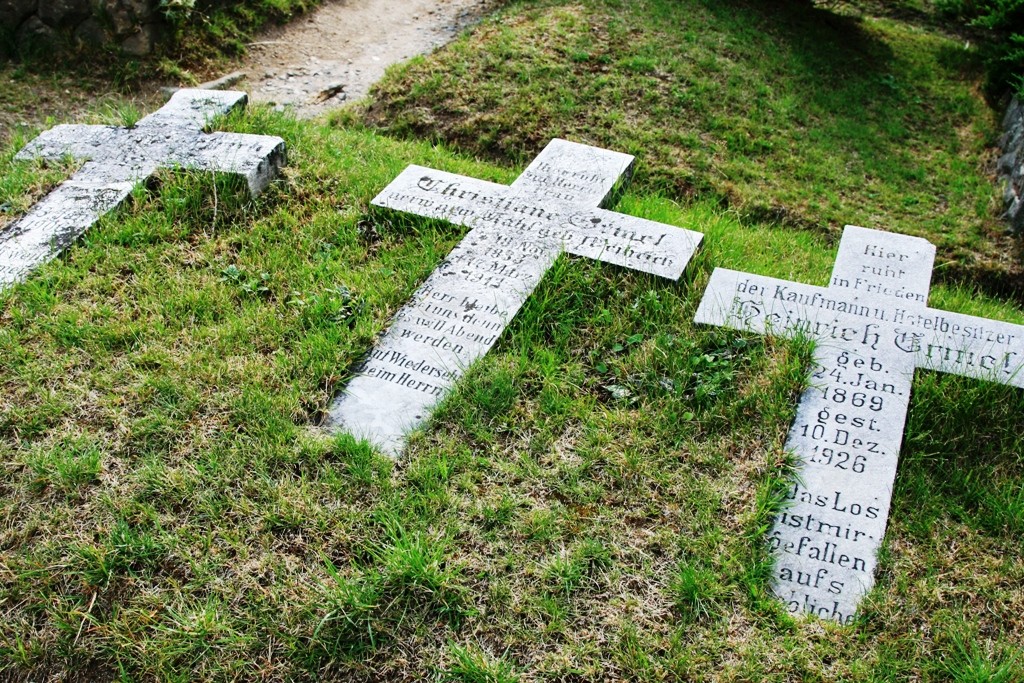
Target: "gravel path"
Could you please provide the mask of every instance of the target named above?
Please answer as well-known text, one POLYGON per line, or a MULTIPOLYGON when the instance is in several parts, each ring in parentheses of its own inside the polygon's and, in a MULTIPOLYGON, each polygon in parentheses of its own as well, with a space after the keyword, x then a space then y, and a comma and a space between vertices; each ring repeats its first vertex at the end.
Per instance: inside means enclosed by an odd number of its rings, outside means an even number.
POLYGON ((462 29, 479 19, 491 3, 487 0, 333 0, 309 15, 266 33, 250 44, 249 53, 240 67, 248 76, 241 87, 249 91, 252 100, 292 109, 299 117, 311 117, 363 96, 391 65, 430 51, 448 42, 462 29))

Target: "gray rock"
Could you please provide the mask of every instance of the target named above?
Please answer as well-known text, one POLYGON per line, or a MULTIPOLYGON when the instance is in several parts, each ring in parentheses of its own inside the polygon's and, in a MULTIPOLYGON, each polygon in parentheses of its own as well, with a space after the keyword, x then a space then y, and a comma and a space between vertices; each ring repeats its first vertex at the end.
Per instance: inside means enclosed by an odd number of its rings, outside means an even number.
POLYGON ((121 40, 121 48, 128 54, 135 56, 143 56, 152 52, 155 42, 156 31, 154 25, 141 25, 136 32, 121 40))
POLYGON ((1024 207, 1024 203, 1018 197, 1008 210, 1007 215, 1010 225, 1010 231, 1015 234, 1024 234, 1024 207))
POLYGON ((17 32, 15 41, 19 50, 31 50, 40 46, 48 44, 52 42, 55 36, 54 29, 48 26, 39 19, 38 16, 31 16, 23 22, 17 32))
POLYGON ((154 7, 156 3, 146 0, 107 0, 105 7, 105 13, 112 25, 116 36, 129 36, 134 34, 140 26, 151 24, 155 17, 154 7))
POLYGON ((1009 175, 1012 173, 1014 164, 1017 156, 1011 152, 1001 155, 997 163, 997 172, 1001 175, 1009 175))
POLYGON ((1014 234, 1024 234, 1021 213, 1018 204, 1024 170, 1024 108, 1016 95, 1008 106, 1003 121, 1004 133, 1000 136, 999 145, 1002 152, 996 166, 997 177, 1000 182, 1004 182, 1003 199, 1006 210, 1002 216, 1009 221, 1009 231, 1014 234))
POLYGON ((816 343, 810 386, 803 394, 785 448, 801 460, 796 480, 788 491, 790 505, 777 517, 768 541, 776 557, 773 588, 791 613, 807 613, 849 624, 861 599, 873 586, 878 550, 884 536, 913 377, 918 367, 1024 387, 1024 326, 942 311, 926 306, 935 248, 923 239, 846 226, 829 287, 819 287, 716 268, 696 314, 696 322, 777 335, 811 337, 816 343))
POLYGON ((32 14, 36 12, 37 4, 37 0, 0 0, 0 26, 13 30, 19 26, 22 22, 32 14))
POLYGON ((1006 211, 1004 217, 1005 218, 1012 222, 1020 211, 1022 204, 1019 197, 1015 197, 1006 211))
POLYGON ((244 177, 252 194, 261 192, 276 174, 284 159, 284 141, 277 137, 223 133, 203 133, 202 128, 211 118, 245 105, 246 93, 196 90, 178 91, 163 108, 141 120, 133 129, 106 126, 60 125, 40 135, 15 156, 20 160, 36 159, 55 160, 70 156, 86 161, 73 176, 35 206, 28 214, 0 233, 0 289, 24 279, 33 269, 55 257, 72 243, 105 213, 119 205, 139 183, 144 181, 159 168, 184 168, 232 173, 244 177))
POLYGON ((111 40, 112 36, 101 23, 95 17, 90 17, 78 25, 74 33, 75 40, 81 45, 90 46, 100 46, 106 44, 111 40))
POLYGON ((1016 117, 1010 118, 1008 123, 1004 128, 1007 144, 1012 144, 1019 143, 1024 133, 1024 119, 1021 118, 1022 110, 1018 107, 1016 109, 1017 113, 1016 117))
POLYGON ((65 28, 74 26, 90 16, 93 10, 90 0, 43 0, 39 5, 37 15, 42 22, 54 28, 65 28))
POLYGON ((436 405, 471 364, 489 350, 558 256, 564 251, 672 279, 679 277, 703 238, 701 234, 602 209, 629 178, 634 158, 624 154, 554 139, 510 187, 411 165, 374 199, 372 204, 470 227, 470 232, 429 277, 397 315, 329 411, 325 429, 346 432, 368 440, 393 457, 400 453, 407 433, 425 422, 436 405))
POLYGON ((1018 96, 1014 96, 1011 100, 1004 115, 1002 124, 1004 128, 1008 128, 1018 123, 1024 115, 1018 96))

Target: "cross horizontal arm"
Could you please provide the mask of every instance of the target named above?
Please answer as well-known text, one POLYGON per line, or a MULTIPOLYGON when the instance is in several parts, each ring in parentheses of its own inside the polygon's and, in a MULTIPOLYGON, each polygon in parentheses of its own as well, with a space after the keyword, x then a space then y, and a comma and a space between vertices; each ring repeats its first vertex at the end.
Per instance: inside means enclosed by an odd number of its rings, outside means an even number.
POLYGON ((565 250, 574 255, 586 257, 674 280, 678 280, 703 239, 700 233, 611 211, 597 209, 592 211, 573 215, 562 225, 563 231, 561 235, 565 250))
POLYGON ((882 344, 911 358, 915 367, 1024 387, 1024 326, 917 306, 877 308, 871 297, 851 296, 849 291, 818 287, 723 269, 715 269, 695 318, 696 322, 789 337, 802 335, 821 340, 854 341, 863 335, 880 336, 882 344))
POLYGON ((42 133, 30 142, 15 155, 16 160, 27 161, 37 159, 48 161, 58 161, 67 156, 82 160, 92 159, 109 153, 108 150, 116 146, 118 137, 122 135, 122 130, 110 126, 63 124, 54 127, 42 133))
POLYGON ((370 202, 375 206, 393 209, 469 227, 509 227, 501 225, 502 213, 507 207, 509 191, 507 186, 414 165, 410 165, 370 202))
POLYGON ((374 205, 400 210, 473 228, 497 228, 514 238, 541 243, 552 243, 574 255, 588 257, 675 280, 679 278, 689 259, 701 243, 702 234, 602 209, 591 209, 554 199, 538 201, 535 196, 511 193, 509 187, 417 166, 410 166, 372 201, 374 205))
POLYGON ((927 308, 902 312, 897 321, 897 344, 915 353, 918 367, 979 379, 992 381, 1024 388, 1024 326, 961 314, 927 308))
POLYGON ((174 150, 168 162, 185 168, 240 175, 246 180, 250 193, 254 196, 262 192, 276 175, 278 170, 285 162, 285 143, 280 137, 218 132, 200 136, 188 147, 174 150))
MULTIPOLYGON (((809 334, 806 326, 801 326, 801 321, 834 322, 837 314, 848 314, 850 305, 843 296, 825 288, 719 268, 715 268, 695 317, 695 322, 730 327, 734 329, 791 337, 809 334)), ((810 336, 815 336, 811 329, 810 336)))

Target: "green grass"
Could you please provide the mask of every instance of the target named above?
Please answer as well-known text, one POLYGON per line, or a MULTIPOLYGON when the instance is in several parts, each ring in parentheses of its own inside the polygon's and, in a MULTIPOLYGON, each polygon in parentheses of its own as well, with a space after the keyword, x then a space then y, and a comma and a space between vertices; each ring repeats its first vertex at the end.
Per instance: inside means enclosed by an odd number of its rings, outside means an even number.
MULTIPOLYGON (((286 23, 316 9, 322 0, 204 0, 179 2, 166 0, 154 3, 143 1, 156 6, 151 22, 156 28, 156 41, 150 54, 142 56, 127 55, 114 43, 83 46, 72 34, 73 27, 57 27, 52 37, 42 42, 17 43, 5 27, 0 27, 0 81, 6 85, 0 95, 0 143, 7 143, 12 135, 27 133, 52 118, 61 122, 77 121, 106 104, 141 106, 149 111, 164 103, 160 87, 170 84, 193 86, 216 77, 237 66, 255 36, 272 25, 286 23)), ((101 23, 109 22, 109 17, 99 16, 101 23)))
POLYGON ((10 170, 0 178, 0 230, 28 209, 73 170, 73 163, 57 164, 47 168, 36 165, 13 163, 14 154, 31 139, 26 129, 14 135, 0 157, 0 163, 10 170))
MULTIPOLYGON (((146 21, 155 31, 155 42, 150 54, 139 56, 124 52, 116 42, 101 44, 82 43, 74 34, 74 26, 57 26, 45 40, 17 40, 8 26, 0 27, 0 59, 19 63, 21 67, 57 78, 69 71, 67 66, 73 64, 71 71, 107 77, 119 86, 133 86, 155 78, 193 80, 190 69, 203 70, 231 58, 243 55, 251 38, 269 25, 285 23, 316 8, 322 0, 164 0, 152 4, 154 11, 146 21)), ((125 38, 133 27, 114 25, 110 16, 97 7, 92 14, 106 29, 125 38)))
POLYGON ((984 77, 975 52, 964 49, 965 41, 936 27, 930 3, 879 4, 786 2, 675 0, 541 0, 515 3, 443 51, 389 71, 361 114, 344 113, 339 121, 360 120, 391 135, 441 141, 474 156, 525 163, 552 137, 563 137, 629 152, 643 159, 635 186, 679 200, 719 202, 748 219, 836 235, 845 223, 927 237, 941 248, 937 276, 947 282, 970 281, 998 295, 1019 296, 1021 267, 997 217, 999 209, 987 167, 997 116, 980 96, 984 77))
MULTIPOLYGON (((151 111, 164 104, 156 87, 145 87, 134 91, 122 84, 113 84, 90 66, 83 67, 83 71, 55 70, 53 62, 46 66, 0 62, 0 81, 6 85, 0 92, 0 142, 6 154, 11 154, 43 129, 58 123, 91 123, 120 124, 131 119, 131 111, 151 111)), ((0 206, 14 199, 25 203, 27 198, 17 199, 21 190, 12 191, 7 189, 23 171, 14 169, 5 175, 0 206)))
MULTIPOLYGON (((583 259, 561 257, 487 356, 470 371, 396 463, 346 436, 325 439, 313 426, 394 313, 462 236, 459 228, 370 208, 369 200, 410 162, 509 184, 535 149, 445 136, 451 145, 388 138, 364 127, 295 122, 263 109, 227 119, 220 128, 284 136, 290 157, 282 179, 254 201, 239 183, 202 174, 165 172, 60 257, 0 299, 0 679, 163 680, 704 681, 1015 681, 1024 677, 1024 567, 1020 539, 1024 524, 1024 391, 928 372, 917 374, 877 584, 852 627, 790 618, 769 591, 771 561, 763 542, 793 464, 782 449, 812 351, 807 343, 779 341, 691 324, 712 268, 725 267, 825 285, 836 253, 832 229, 798 230, 795 215, 831 229, 817 187, 848 187, 849 197, 832 209, 843 223, 869 211, 901 228, 985 257, 988 224, 960 205, 949 225, 893 198, 924 191, 890 159, 895 142, 876 131, 843 139, 823 114, 844 82, 809 79, 810 68, 769 51, 759 29, 791 30, 789 53, 800 55, 830 20, 868 35, 829 46, 846 55, 868 37, 899 55, 950 44, 928 24, 783 11, 780 27, 753 9, 666 3, 555 6, 541 2, 519 5, 447 50, 390 75, 429 95, 456 68, 490 88, 479 62, 494 53, 493 68, 526 75, 536 119, 505 131, 543 143, 558 123, 575 122, 562 134, 638 153, 639 186, 615 210, 705 232, 704 246, 678 284, 583 259), (717 108, 723 92, 735 103, 774 63, 774 84, 819 123, 798 134, 743 107, 713 135, 679 118, 713 153, 706 169, 665 162, 685 149, 643 102, 624 97, 598 111, 569 102, 557 119, 542 96, 597 51, 609 45, 608 94, 630 79, 655 78, 676 49, 692 50, 709 82, 737 85, 694 98, 693 107, 717 108), (875 164, 889 169, 876 198, 841 169, 799 180, 765 170, 784 145, 819 161, 878 136, 875 164), (576 45, 595 17, 628 36, 554 60, 526 38, 576 45), (725 149, 722 136, 745 126, 779 129, 785 143, 766 151, 725 149), (724 206, 715 168, 745 167, 749 177, 724 206), (455 146, 501 158, 500 166, 452 150, 455 146), (757 210, 754 201, 790 207, 785 215, 757 210), (603 124, 615 111, 632 120, 620 129, 603 124), (663 21, 652 29, 636 7, 663 21)), ((932 178, 956 177, 947 127, 967 120, 967 150, 987 135, 990 112, 969 91, 973 76, 954 69, 927 76, 926 87, 947 97, 914 136, 932 178), (957 98, 972 102, 963 120, 943 108, 957 98)), ((1021 306, 970 264, 944 267, 929 300, 936 307, 1024 324, 1021 306)), ((0 192, 12 218, 71 169, 14 164, 10 145, 0 157, 0 192)), ((503 107, 476 108, 477 131, 503 107)), ((134 114, 116 106, 100 116, 111 122, 134 114)), ((980 192, 983 182, 970 171, 962 182, 980 192)))
POLYGON ((444 671, 441 680, 448 681, 456 681, 462 683, 517 683, 520 679, 514 672, 512 666, 502 659, 496 660, 478 649, 463 647, 453 644, 450 649, 450 654, 453 661, 452 666, 444 671))
MULTIPOLYGON (((808 347, 695 326, 690 321, 712 267, 723 266, 816 283, 827 280, 835 252, 823 234, 744 220, 708 201, 681 205, 655 196, 626 194, 618 210, 706 232, 705 247, 679 284, 580 259, 561 258, 488 356, 470 371, 397 465, 347 438, 323 439, 310 428, 388 319, 461 236, 450 226, 370 209, 368 201, 408 163, 418 163, 507 184, 518 171, 474 162, 432 145, 389 140, 366 131, 301 124, 258 110, 226 122, 230 129, 283 135, 291 149, 284 179, 254 202, 234 183, 204 175, 167 173, 63 256, 0 297, 0 443, 3 447, 0 669, 15 680, 81 670, 94 680, 399 679, 522 681, 579 678, 763 680, 1001 680, 1020 676, 1022 479, 1021 392, 927 373, 917 379, 886 553, 862 622, 850 629, 790 619, 768 592, 769 561, 762 542, 789 466, 782 448, 809 357, 808 347)), ((1021 310, 973 291, 939 285, 931 299, 938 306, 1022 322, 1021 310)), ((3 173, 38 173, 13 166, 7 155, 3 173)))
POLYGON ((168 35, 151 62, 161 61, 160 66, 166 71, 201 64, 202 60, 214 60, 226 57, 236 57, 245 53, 252 36, 267 25, 284 23, 315 9, 323 0, 199 0, 192 9, 176 8, 170 3, 164 14, 168 35))

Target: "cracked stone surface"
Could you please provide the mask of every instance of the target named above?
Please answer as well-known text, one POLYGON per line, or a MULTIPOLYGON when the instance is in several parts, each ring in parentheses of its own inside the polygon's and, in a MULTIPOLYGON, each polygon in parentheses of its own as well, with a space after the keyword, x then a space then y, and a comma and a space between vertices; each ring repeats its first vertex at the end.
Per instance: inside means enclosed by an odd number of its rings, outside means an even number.
POLYGON ((54 161, 69 156, 85 162, 75 174, 33 207, 25 216, 0 232, 0 290, 23 279, 37 267, 59 255, 101 217, 122 203, 135 187, 161 168, 180 168, 236 174, 244 178, 251 193, 256 196, 276 175, 285 158, 285 142, 279 137, 216 132, 204 134, 203 127, 213 118, 245 105, 248 97, 242 92, 181 90, 163 107, 130 128, 70 124, 56 126, 29 143, 15 157, 20 160, 39 159, 54 161))

